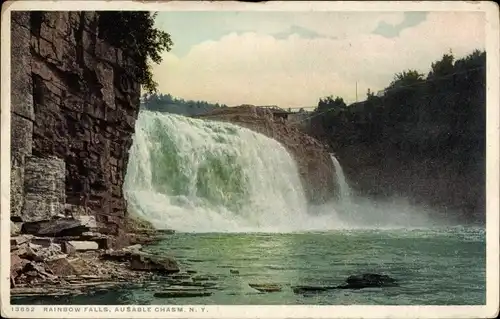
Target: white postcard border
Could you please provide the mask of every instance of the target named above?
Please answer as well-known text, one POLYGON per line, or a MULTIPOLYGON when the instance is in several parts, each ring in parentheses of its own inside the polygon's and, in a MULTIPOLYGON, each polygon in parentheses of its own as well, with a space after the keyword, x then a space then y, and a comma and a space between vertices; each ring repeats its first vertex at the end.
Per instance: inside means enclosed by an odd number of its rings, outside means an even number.
POLYGON ((157 317, 174 318, 368 318, 373 317, 388 318, 485 318, 498 316, 499 298, 499 180, 499 133, 500 129, 499 104, 499 7, 495 2, 428 1, 416 2, 396 1, 392 2, 358 1, 349 2, 279 1, 252 3, 225 1, 214 2, 188 1, 156 2, 112 1, 23 1, 5 2, 2 7, 1 35, 1 73, 2 77, 1 94, 1 206, 1 243, 0 248, 2 259, 0 266, 1 308, 2 316, 14 318, 51 318, 55 317, 76 318, 91 318, 95 317, 108 318, 153 318, 157 317), (11 10, 42 10, 46 11, 105 10, 194 11, 244 11, 369 11, 376 12, 415 11, 481 11, 486 13, 487 90, 487 210, 486 225, 487 262, 486 305, 480 306, 298 306, 204 306, 197 305, 147 306, 68 306, 22 306, 10 305, 10 246, 10 90, 10 14, 11 10), (115 312, 122 307, 136 307, 135 311, 115 312), (183 312, 173 311, 166 311, 181 307, 183 312))

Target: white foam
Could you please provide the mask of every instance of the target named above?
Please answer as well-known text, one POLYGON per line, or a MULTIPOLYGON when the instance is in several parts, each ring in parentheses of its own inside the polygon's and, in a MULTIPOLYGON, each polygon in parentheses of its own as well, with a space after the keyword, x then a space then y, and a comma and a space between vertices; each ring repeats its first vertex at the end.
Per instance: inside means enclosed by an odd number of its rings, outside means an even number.
POLYGON ((339 163, 333 155, 332 160, 336 168, 336 179, 340 186, 340 200, 317 206, 308 205, 296 163, 284 147, 276 141, 258 133, 229 123, 201 120, 170 114, 146 111, 141 111, 136 124, 136 132, 130 153, 124 191, 130 211, 152 222, 155 227, 172 229, 184 232, 279 232, 318 231, 340 229, 419 227, 429 225, 429 214, 420 208, 413 207, 403 200, 388 202, 379 202, 353 196, 339 163))

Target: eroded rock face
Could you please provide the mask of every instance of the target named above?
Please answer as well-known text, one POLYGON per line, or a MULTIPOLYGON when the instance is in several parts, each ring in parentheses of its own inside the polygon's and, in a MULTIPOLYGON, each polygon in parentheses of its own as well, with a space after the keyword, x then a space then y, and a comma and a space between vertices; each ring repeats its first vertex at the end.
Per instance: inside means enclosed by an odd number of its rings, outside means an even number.
POLYGON ((24 203, 22 215, 22 220, 28 222, 49 219, 62 213, 64 208, 65 196, 64 184, 65 182, 65 161, 59 158, 51 156, 46 157, 28 156, 26 160, 24 171, 24 203))
POLYGON ((135 123, 139 109, 140 87, 131 72, 134 62, 120 50, 109 45, 98 36, 99 14, 95 12, 57 11, 46 12, 32 11, 18 11, 12 13, 11 36, 12 49, 11 88, 11 134, 11 215, 16 221, 33 222, 52 219, 56 216, 76 217, 80 215, 95 216, 90 223, 98 228, 100 232, 115 236, 124 228, 123 221, 126 214, 126 205, 122 189, 135 123))
POLYGON ((196 116, 197 118, 230 122, 250 129, 272 138, 284 145, 297 162, 300 174, 306 193, 308 199, 313 203, 323 203, 335 196, 336 186, 333 176, 335 171, 329 155, 329 148, 314 138, 302 132, 297 128, 290 125, 284 120, 273 117, 273 113, 269 110, 261 108, 249 106, 218 109, 204 115, 196 116))

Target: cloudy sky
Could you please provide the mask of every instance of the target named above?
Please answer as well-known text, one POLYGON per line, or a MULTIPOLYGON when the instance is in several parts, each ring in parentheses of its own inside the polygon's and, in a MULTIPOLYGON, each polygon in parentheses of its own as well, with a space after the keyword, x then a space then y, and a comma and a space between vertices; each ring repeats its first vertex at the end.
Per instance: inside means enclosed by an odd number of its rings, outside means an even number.
POLYGON ((477 49, 484 49, 485 35, 484 13, 477 12, 259 12, 170 11, 158 13, 157 26, 171 34, 174 45, 171 51, 163 55, 163 62, 153 67, 154 78, 159 84, 159 91, 187 99, 203 100, 228 104, 278 105, 285 108, 292 107, 315 106, 319 98, 330 94, 337 95, 352 103, 356 98, 356 82, 358 89, 358 99, 363 100, 369 87, 372 91, 381 90, 389 84, 395 73, 411 68, 419 70, 426 74, 432 63, 451 49, 455 56, 461 57, 477 49))

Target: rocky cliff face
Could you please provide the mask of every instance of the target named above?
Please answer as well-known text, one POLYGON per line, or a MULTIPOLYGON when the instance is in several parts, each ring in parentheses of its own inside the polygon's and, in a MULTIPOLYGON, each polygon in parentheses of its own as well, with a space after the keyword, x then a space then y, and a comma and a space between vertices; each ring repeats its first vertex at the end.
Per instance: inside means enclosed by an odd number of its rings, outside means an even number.
POLYGON ((140 86, 128 72, 133 63, 120 49, 112 47, 98 37, 98 23, 99 15, 95 12, 19 12, 12 13, 11 26, 11 164, 11 219, 20 222, 31 222, 65 216, 91 215, 95 217, 99 232, 113 236, 119 236, 126 213, 126 204, 123 196, 122 189, 135 122, 139 109, 140 86))
POLYGON ((276 140, 286 147, 298 164, 300 176, 308 198, 313 203, 322 203, 330 199, 335 196, 336 186, 333 177, 335 171, 329 155, 329 149, 314 138, 302 132, 297 128, 290 125, 284 120, 280 118, 274 118, 272 111, 262 108, 247 106, 239 107, 221 108, 204 115, 196 116, 199 118, 231 122, 263 134, 276 140))
POLYGON ((436 214, 442 214, 444 218, 476 223, 485 223, 485 204, 484 161, 478 161, 466 171, 461 170, 459 164, 445 159, 434 158, 402 157, 402 152, 382 150, 378 145, 356 145, 348 147, 339 147, 335 154, 343 164, 343 168, 352 188, 359 194, 376 198, 405 197, 412 203, 436 208, 436 214))

